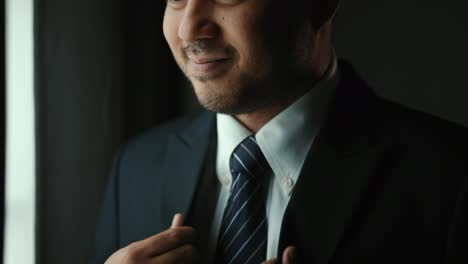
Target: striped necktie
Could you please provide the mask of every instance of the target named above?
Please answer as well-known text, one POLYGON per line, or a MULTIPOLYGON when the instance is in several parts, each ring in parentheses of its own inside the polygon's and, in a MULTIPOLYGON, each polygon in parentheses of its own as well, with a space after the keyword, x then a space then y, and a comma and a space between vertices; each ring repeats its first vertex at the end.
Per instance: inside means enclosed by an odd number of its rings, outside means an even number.
POLYGON ((259 147, 254 136, 249 136, 238 145, 231 156, 230 163, 232 178, 231 192, 224 213, 219 234, 216 256, 216 264, 259 264, 266 259, 267 233, 267 226, 265 204, 266 197, 265 186, 265 177, 272 171, 259 147))

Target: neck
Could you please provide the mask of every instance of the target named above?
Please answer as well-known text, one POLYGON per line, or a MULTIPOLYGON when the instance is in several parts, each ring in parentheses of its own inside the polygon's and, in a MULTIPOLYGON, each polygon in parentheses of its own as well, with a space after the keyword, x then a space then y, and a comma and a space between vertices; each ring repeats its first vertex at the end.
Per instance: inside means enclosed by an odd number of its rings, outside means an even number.
MULTIPOLYGON (((256 133, 266 124, 285 109, 292 104, 305 93, 285 96, 281 99, 261 109, 252 112, 235 115, 235 118, 240 122, 248 129, 252 132, 256 133)), ((318 62, 313 73, 316 77, 317 75, 316 82, 324 78, 328 68, 330 67, 335 59, 333 48, 329 47, 326 52, 318 52, 318 62)))
POLYGON ((240 114, 235 116, 238 121, 242 123, 245 127, 251 131, 251 132, 256 133, 266 124, 295 101, 298 98, 294 97, 291 97, 286 100, 284 100, 275 103, 265 108, 249 113, 240 114))

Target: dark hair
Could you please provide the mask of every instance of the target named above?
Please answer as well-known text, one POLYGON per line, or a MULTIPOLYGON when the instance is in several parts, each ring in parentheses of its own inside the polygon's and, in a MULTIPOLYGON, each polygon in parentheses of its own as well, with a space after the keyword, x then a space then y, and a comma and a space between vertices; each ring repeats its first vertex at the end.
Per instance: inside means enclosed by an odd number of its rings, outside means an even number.
POLYGON ((290 2, 286 3, 282 0, 272 0, 272 13, 277 14, 273 17, 281 17, 283 21, 288 21, 292 22, 294 21, 306 19, 310 21, 315 29, 319 29, 335 12, 338 7, 340 0, 296 0, 294 4, 290 2))

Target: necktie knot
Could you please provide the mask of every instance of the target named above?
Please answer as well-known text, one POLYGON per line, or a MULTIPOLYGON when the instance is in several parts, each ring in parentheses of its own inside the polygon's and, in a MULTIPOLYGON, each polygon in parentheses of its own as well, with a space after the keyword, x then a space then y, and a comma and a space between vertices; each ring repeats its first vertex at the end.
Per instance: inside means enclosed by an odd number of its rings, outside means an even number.
POLYGON ((235 179, 238 174, 242 174, 252 179, 250 180, 259 180, 269 171, 270 167, 261 150, 254 136, 252 135, 245 139, 236 147, 231 156, 230 161, 230 165, 232 173, 235 179))

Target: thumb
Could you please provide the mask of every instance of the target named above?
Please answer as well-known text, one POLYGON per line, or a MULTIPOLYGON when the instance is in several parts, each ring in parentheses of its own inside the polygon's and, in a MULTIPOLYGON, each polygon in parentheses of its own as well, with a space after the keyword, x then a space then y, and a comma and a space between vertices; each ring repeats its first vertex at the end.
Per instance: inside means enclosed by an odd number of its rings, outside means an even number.
POLYGON ((184 221, 184 216, 180 213, 176 213, 178 214, 175 214, 173 219, 172 221, 171 228, 180 227, 182 226, 184 221))
POLYGON ((285 250, 282 257, 282 263, 285 264, 299 264, 298 260, 299 258, 297 251, 297 248, 293 246, 290 246, 285 249, 285 250))

